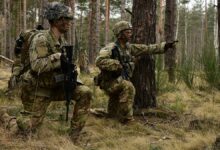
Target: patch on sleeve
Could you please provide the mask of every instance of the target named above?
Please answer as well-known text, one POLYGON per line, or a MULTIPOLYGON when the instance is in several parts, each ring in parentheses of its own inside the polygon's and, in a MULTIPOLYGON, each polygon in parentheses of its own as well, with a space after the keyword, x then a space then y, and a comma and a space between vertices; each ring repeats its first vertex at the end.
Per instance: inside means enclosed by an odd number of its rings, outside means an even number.
POLYGON ((47 44, 47 38, 43 35, 35 35, 37 36, 33 39, 37 42, 35 42, 36 44, 36 46, 46 46, 47 44))
POLYGON ((47 47, 42 46, 38 46, 37 48, 36 46, 36 50, 39 57, 44 57, 48 55, 48 51, 47 47))
POLYGON ((48 51, 46 38, 43 36, 37 36, 39 37, 35 37, 37 38, 36 41, 35 45, 37 53, 39 57, 44 57, 48 55, 48 51))

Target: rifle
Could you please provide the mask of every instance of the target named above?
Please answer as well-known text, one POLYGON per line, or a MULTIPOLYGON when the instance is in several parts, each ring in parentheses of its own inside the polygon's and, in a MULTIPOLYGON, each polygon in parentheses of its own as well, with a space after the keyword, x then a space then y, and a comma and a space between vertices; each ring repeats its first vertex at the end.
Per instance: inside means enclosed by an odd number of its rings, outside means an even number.
POLYGON ((76 87, 77 74, 76 67, 72 62, 73 54, 73 46, 63 46, 62 50, 61 59, 61 69, 64 75, 64 89, 66 101, 66 121, 68 121, 69 105, 73 95, 72 96, 73 91, 76 87))
POLYGON ((130 65, 128 63, 124 62, 123 61, 121 57, 120 53, 117 46, 115 46, 112 50, 112 59, 114 59, 118 58, 119 61, 122 66, 122 70, 121 73, 122 78, 126 80, 130 80, 130 79, 128 71, 128 67, 130 67, 130 65))

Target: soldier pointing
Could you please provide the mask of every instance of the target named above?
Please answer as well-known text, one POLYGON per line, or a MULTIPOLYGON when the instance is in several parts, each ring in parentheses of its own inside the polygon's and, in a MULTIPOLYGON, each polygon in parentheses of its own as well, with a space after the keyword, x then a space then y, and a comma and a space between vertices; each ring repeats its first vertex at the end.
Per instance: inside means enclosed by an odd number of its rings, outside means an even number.
POLYGON ((133 120, 133 105, 135 93, 135 89, 133 85, 130 80, 132 76, 134 70, 135 64, 135 58, 139 56, 144 56, 150 54, 161 54, 166 52, 169 48, 173 47, 175 42, 173 42, 147 45, 143 44, 131 44, 129 43, 131 39, 132 33, 132 28, 128 22, 124 21, 120 21, 114 25, 113 30, 114 34, 117 39, 114 43, 110 43, 105 47, 100 50, 99 55, 96 60, 96 64, 102 72, 96 77, 96 82, 100 87, 102 89, 109 95, 108 109, 108 113, 110 117, 118 118, 120 122, 124 123, 128 123, 133 120))

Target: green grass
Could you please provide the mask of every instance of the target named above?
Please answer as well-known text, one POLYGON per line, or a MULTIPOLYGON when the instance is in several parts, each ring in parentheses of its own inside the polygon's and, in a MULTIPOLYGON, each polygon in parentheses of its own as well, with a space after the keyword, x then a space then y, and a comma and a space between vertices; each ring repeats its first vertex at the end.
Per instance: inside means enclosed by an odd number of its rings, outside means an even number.
POLYGON ((186 84, 188 88, 192 89, 194 84, 195 73, 195 69, 192 63, 192 60, 188 59, 185 60, 181 67, 180 65, 178 68, 178 75, 177 75, 180 80, 184 81, 185 85, 186 84))
MULTIPOLYGON (((177 116, 184 117, 183 113, 193 113, 201 107, 205 107, 200 112, 208 113, 216 118, 220 118, 220 113, 218 113, 219 103, 211 102, 209 105, 213 112, 203 111, 208 109, 206 105, 194 105, 198 102, 194 100, 200 100, 201 103, 211 96, 211 92, 203 91, 201 92, 208 92, 200 96, 196 95, 192 90, 190 90, 185 86, 179 86, 183 82, 179 82, 176 84, 169 84, 167 81, 167 76, 165 72, 161 71, 158 77, 160 81, 159 82, 160 96, 157 98, 164 101, 161 107, 167 110, 168 117, 152 116, 145 116, 149 124, 144 124, 142 118, 137 116, 135 124, 127 125, 120 124, 117 120, 106 118, 100 118, 90 115, 88 119, 85 127, 83 130, 88 133, 85 138, 89 139, 87 146, 76 146, 70 140, 68 135, 70 124, 65 122, 65 102, 52 102, 48 110, 42 127, 39 133, 38 137, 34 137, 25 142, 21 139, 17 139, 14 137, 10 137, 9 134, 0 128, 0 132, 1 136, 0 140, 6 148, 10 148, 10 145, 15 145, 20 149, 54 149, 54 148, 67 150, 70 149, 101 150, 116 150, 120 149, 137 150, 168 150, 172 149, 181 150, 189 150, 195 148, 199 145, 203 145, 207 146, 212 144, 217 133, 219 133, 219 128, 212 132, 209 130, 188 131, 186 126, 181 125, 177 126, 179 120, 171 120, 169 117, 177 113, 177 116), (191 92, 185 92, 186 89, 191 92), (190 108, 192 110, 187 110, 186 108, 190 108), (193 104, 193 107, 188 107, 193 104)), ((82 79, 92 90, 93 88, 94 95, 92 103, 92 108, 100 107, 105 108, 107 107, 108 98, 103 91, 93 85, 92 79, 95 74, 94 72, 91 76, 83 74, 82 79)), ((22 108, 21 101, 9 101, 0 90, 0 106, 15 106, 16 109, 13 110, 12 114, 16 114, 22 108)), ((70 112, 72 112, 72 104, 70 107, 70 112)), ((187 125, 188 120, 184 120, 187 125)), ((220 99, 217 95, 215 98, 220 99)), ((12 149, 17 149, 13 147, 12 149)), ((205 102, 209 103, 209 101, 205 102)))
POLYGON ((214 87, 220 89, 220 73, 219 66, 217 64, 216 56, 214 55, 210 52, 211 53, 205 52, 204 52, 202 60, 203 65, 204 69, 204 77, 207 82, 208 82, 211 87, 214 87))

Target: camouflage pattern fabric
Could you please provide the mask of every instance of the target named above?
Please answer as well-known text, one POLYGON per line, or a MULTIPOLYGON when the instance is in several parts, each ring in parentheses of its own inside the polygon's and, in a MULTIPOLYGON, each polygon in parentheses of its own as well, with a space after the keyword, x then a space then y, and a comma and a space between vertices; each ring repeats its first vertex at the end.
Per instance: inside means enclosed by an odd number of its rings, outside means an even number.
POLYGON ((121 21, 117 23, 116 23, 113 28, 113 32, 115 36, 118 36, 120 32, 122 32, 124 30, 132 29, 131 24, 130 26, 129 22, 125 21, 121 21))
POLYGON ((57 20, 61 18, 61 17, 70 18, 68 19, 73 19, 74 16, 72 11, 71 8, 59 2, 51 2, 47 7, 44 13, 44 17, 48 20, 57 20))
POLYGON ((35 30, 27 30, 23 32, 21 32, 17 40, 16 41, 15 50, 14 48, 15 57, 14 62, 12 68, 12 74, 8 83, 8 91, 13 90, 17 88, 19 88, 20 75, 22 75, 28 68, 30 64, 30 60, 26 58, 29 58, 29 47, 31 42, 35 35, 41 32, 45 32, 43 30, 39 30, 33 29, 35 30))
POLYGON ((0 126, 1 126, 5 129, 6 129, 11 132, 14 133, 18 130, 17 124, 16 121, 16 117, 15 117, 8 115, 7 110, 6 108, 0 108, 0 126))
POLYGON ((121 75, 117 73, 122 70, 122 66, 118 58, 112 59, 112 50, 115 46, 118 48, 122 61, 129 66, 127 71, 130 78, 132 76, 135 64, 135 58, 139 56, 143 56, 149 54, 155 54, 164 53, 164 49, 165 43, 148 45, 140 44, 127 44, 125 48, 124 49, 119 46, 118 42, 114 42, 116 43, 111 43, 105 47, 101 49, 99 55, 96 60, 96 65, 100 68, 101 72, 100 81, 100 88, 104 90, 109 96, 110 97, 108 105, 108 112, 110 116, 115 116, 117 117, 121 120, 129 120, 131 119, 133 115, 133 111, 132 107, 135 94, 135 89, 132 83, 128 80, 123 79, 121 75))
MULTIPOLYGON (((25 73, 21 76, 22 80, 22 102, 24 109, 20 115, 17 119, 18 126, 21 131, 26 132, 34 131, 41 125, 43 120, 45 116, 46 111, 49 105, 52 101, 65 100, 65 98, 62 84, 57 84, 54 80, 54 76, 61 73, 60 68, 60 61, 61 47, 66 44, 65 40, 62 38, 58 41, 50 30, 46 32, 37 34, 32 41, 30 48, 30 62, 31 68, 25 73)), ((71 130, 81 130, 84 125, 88 115, 88 110, 90 106, 90 101, 92 97, 91 91, 86 85, 79 84, 73 92, 73 97, 76 103, 74 107, 73 117, 71 121, 71 130)))
POLYGON ((128 120, 132 120, 133 118, 133 111, 132 106, 133 108, 133 102, 135 94, 135 89, 131 82, 126 80, 121 79, 123 78, 118 78, 118 79, 111 82, 106 82, 105 87, 103 88, 109 96, 108 109, 109 116, 112 117, 118 118, 121 122, 124 122, 128 120))
MULTIPOLYGON (((23 87, 22 100, 22 102, 24 109, 17 118, 17 123, 20 130, 25 133, 34 132, 35 132, 37 128, 39 128, 42 123, 46 113, 48 107, 52 101, 61 101, 65 99, 65 95, 63 89, 61 89, 61 87, 54 88, 50 90, 55 91, 61 91, 56 93, 51 97, 49 98, 42 96, 37 96, 32 92, 36 89, 26 86, 28 87, 23 87)), ((83 85, 80 85, 76 87, 76 88, 73 92, 73 96, 75 103, 73 110, 74 110, 73 115, 71 121, 71 130, 81 130, 85 124, 86 121, 88 117, 88 114, 90 105, 90 101, 92 97, 91 91, 87 86, 83 85)))

